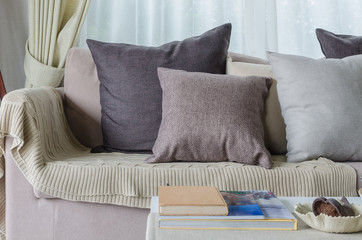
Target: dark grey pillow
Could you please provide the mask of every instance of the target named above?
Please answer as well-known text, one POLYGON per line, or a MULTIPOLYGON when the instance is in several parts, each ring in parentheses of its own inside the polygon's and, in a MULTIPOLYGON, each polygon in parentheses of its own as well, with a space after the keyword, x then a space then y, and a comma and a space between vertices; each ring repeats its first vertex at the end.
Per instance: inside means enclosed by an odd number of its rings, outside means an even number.
POLYGON ((326 58, 343 58, 348 56, 362 54, 362 37, 360 36, 344 35, 340 35, 327 31, 323 29, 317 28, 316 33, 318 39, 321 46, 322 51, 326 58))
POLYGON ((210 162, 229 161, 261 166, 267 168, 271 168, 271 161, 270 154, 264 144, 264 134, 262 118, 265 99, 272 81, 270 78, 254 76, 248 77, 190 72, 160 68, 158 72, 163 92, 162 112, 162 121, 156 142, 153 148, 154 155, 148 158, 146 162, 151 163, 181 161, 191 161, 210 162))
POLYGON ((162 115, 162 92, 157 75, 157 67, 166 67, 190 71, 225 74, 227 52, 231 31, 231 24, 224 24, 209 31, 199 36, 165 44, 159 47, 149 47, 115 43, 105 43, 92 40, 87 41, 97 68, 98 76, 100 80, 100 93, 102 112, 101 122, 102 126, 104 150, 109 151, 134 151, 151 150, 157 137, 162 115))

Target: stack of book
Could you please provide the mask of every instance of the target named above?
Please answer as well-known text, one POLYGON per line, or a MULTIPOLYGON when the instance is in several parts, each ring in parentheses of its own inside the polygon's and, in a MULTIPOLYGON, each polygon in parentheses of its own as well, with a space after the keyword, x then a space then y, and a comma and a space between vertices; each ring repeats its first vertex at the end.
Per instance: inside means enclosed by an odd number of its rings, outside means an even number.
POLYGON ((159 197, 152 197, 151 212, 159 213, 159 227, 162 229, 239 229, 262 230, 297 230, 297 221, 293 215, 288 211, 280 200, 270 191, 220 191, 215 187, 201 187, 179 186, 163 186, 159 188, 159 197))

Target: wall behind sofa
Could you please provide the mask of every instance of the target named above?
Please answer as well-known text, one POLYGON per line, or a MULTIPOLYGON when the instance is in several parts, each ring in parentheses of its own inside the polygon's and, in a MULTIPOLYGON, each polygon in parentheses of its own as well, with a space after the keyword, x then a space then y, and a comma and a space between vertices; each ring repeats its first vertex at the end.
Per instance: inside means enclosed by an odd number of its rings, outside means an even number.
POLYGON ((25 83, 25 76, 23 64, 24 64, 25 44, 28 34, 28 0, 0 0, 0 67, 5 83, 8 92, 16 89, 23 88, 25 83))

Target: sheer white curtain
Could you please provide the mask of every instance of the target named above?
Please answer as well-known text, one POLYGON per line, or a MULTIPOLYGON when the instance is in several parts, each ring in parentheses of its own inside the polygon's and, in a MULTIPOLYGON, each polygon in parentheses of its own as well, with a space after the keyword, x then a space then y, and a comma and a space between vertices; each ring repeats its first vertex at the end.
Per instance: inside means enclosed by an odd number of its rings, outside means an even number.
POLYGON ((277 0, 277 16, 278 38, 278 44, 280 52, 316 57, 323 57, 315 32, 315 28, 322 28, 336 33, 352 35, 362 36, 362 0, 357 0, 277 0))
POLYGON ((322 53, 315 35, 315 28, 319 27, 339 33, 362 35, 361 13, 362 9, 362 1, 357 0, 233 0, 109 0, 93 0, 90 6, 87 19, 84 25, 79 44, 82 47, 86 47, 85 39, 89 38, 102 41, 127 43, 150 46, 157 46, 170 41, 177 40, 200 34, 209 29, 227 22, 231 22, 233 26, 231 40, 230 51, 238 52, 260 57, 265 57, 265 51, 276 51, 313 57, 321 57, 322 53))
POLYGON ((87 19, 83 27, 79 43, 81 47, 86 47, 85 41, 87 38, 96 39, 101 41, 118 42, 150 46, 157 46, 175 40, 181 40, 187 37, 198 35, 212 28, 230 21, 233 25, 230 49, 232 51, 242 52, 256 56, 264 56, 266 49, 277 51, 277 38, 275 26, 276 19, 275 12, 275 1, 265 0, 250 0, 248 1, 236 0, 136 0, 132 1, 126 0, 93 0, 90 6, 87 19))

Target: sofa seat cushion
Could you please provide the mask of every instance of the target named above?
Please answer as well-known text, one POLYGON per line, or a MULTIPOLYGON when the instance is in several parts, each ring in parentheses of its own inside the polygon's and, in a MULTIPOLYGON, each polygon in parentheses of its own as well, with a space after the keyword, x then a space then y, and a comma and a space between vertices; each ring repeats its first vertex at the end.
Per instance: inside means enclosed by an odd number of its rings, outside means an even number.
POLYGON ((357 196, 355 170, 350 166, 340 163, 335 163, 324 158, 301 163, 287 163, 275 156, 271 169, 229 162, 211 163, 175 163, 147 164, 143 162, 149 155, 139 154, 111 153, 91 154, 87 148, 80 144, 72 134, 65 117, 61 95, 53 88, 42 88, 17 90, 7 94, 2 101, 0 111, 0 153, 4 152, 3 146, 5 137, 10 137, 14 139, 10 153, 24 176, 35 189, 52 196, 68 200, 115 204, 134 207, 147 208, 150 204, 151 196, 157 195, 158 186, 167 184, 174 185, 215 185, 221 190, 257 190, 261 189, 274 191, 278 196, 336 196, 340 195, 351 196, 357 196))
POLYGON ((361 189, 362 187, 362 162, 343 162, 346 164, 354 168, 356 172, 357 176, 357 189, 361 189))
POLYGON ((149 207, 151 197, 158 195, 157 188, 161 185, 201 185, 216 186, 221 190, 229 191, 240 190, 269 190, 280 196, 356 196, 356 175, 355 170, 346 164, 334 162, 324 158, 300 163, 287 163, 284 155, 272 155, 272 169, 266 169, 261 167, 231 162, 205 163, 195 162, 182 162, 147 164, 143 162, 150 154, 103 153, 98 155, 92 154, 71 157, 47 164, 47 172, 51 172, 56 175, 41 184, 35 184, 35 195, 39 198, 61 198, 65 199, 116 204, 144 208, 149 207), (57 181, 61 184, 53 184, 57 181))

